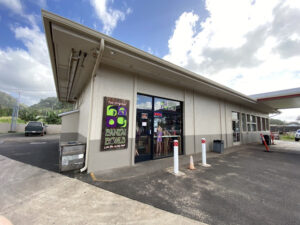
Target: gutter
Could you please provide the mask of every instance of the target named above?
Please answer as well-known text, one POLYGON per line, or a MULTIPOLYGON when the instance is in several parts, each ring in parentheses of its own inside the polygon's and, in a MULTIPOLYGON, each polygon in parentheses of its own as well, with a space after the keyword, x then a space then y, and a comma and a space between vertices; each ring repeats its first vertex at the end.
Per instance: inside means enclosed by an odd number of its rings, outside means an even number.
POLYGON ((88 124, 88 128, 87 141, 85 159, 85 166, 79 171, 82 172, 83 172, 87 170, 88 159, 90 147, 90 141, 92 122, 92 114, 93 108, 94 90, 94 79, 96 75, 96 72, 98 68, 103 55, 104 50, 105 46, 104 40, 105 39, 101 38, 99 47, 99 51, 97 59, 95 63, 91 77, 91 84, 90 103, 89 115, 88 124))
POLYGON ((62 113, 58 114, 59 117, 61 117, 75 113, 79 112, 79 109, 75 109, 77 110, 74 110, 62 113))

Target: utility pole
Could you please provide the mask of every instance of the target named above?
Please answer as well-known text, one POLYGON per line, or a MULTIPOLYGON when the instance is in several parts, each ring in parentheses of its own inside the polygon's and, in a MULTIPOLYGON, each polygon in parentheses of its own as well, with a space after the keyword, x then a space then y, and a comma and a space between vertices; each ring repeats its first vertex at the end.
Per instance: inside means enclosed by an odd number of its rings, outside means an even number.
POLYGON ((17 129, 16 130, 17 126, 17 122, 19 111, 20 95, 20 90, 18 93, 18 96, 16 104, 13 108, 11 123, 11 127, 10 131, 11 133, 15 133, 17 129))

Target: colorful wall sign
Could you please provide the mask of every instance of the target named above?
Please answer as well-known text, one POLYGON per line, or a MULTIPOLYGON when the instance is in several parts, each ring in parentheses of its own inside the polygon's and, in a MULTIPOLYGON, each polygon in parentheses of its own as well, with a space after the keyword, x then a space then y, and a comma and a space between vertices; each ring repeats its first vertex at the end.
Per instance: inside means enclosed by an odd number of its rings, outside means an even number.
POLYGON ((122 149, 126 149, 128 145, 128 137, 129 115, 129 100, 126 100, 108 97, 104 97, 103 117, 102 126, 102 130, 101 147, 100 151, 115 150, 122 149))
POLYGON ((162 117, 162 113, 160 112, 154 112, 154 117, 162 117))

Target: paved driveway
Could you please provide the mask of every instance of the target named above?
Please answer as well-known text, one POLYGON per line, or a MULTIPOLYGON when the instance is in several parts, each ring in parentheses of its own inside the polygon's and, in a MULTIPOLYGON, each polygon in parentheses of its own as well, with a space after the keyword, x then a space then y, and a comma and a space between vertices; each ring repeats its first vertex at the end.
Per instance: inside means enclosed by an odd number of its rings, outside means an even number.
POLYGON ((69 178, 60 174, 49 171, 19 162, 0 155, 0 215, 4 216, 13 222, 14 225, 51 225, 55 224, 60 225, 98 225, 125 224, 138 225, 142 224, 151 225, 162 224, 171 225, 175 224, 182 225, 190 225, 203 224, 182 216, 173 214, 124 197, 104 190, 74 179, 69 178))
POLYGON ((85 178, 87 182, 91 183, 99 187, 148 204, 164 210, 178 214, 203 222, 210 224, 286 224, 300 224, 300 152, 288 151, 277 146, 275 151, 271 153, 264 152, 264 146, 260 145, 249 145, 251 146, 241 148, 235 152, 209 159, 209 163, 213 164, 211 168, 201 168, 198 166, 196 171, 190 171, 182 167, 181 170, 187 175, 177 177, 163 170, 141 176, 110 182, 97 182, 85 178))
MULTIPOLYGON (((212 168, 202 168, 198 166, 196 171, 188 171, 185 165, 180 168, 186 175, 177 177, 163 169, 153 170, 149 167, 154 166, 163 161, 146 162, 150 172, 138 175, 130 178, 106 182, 93 181, 89 175, 76 174, 76 178, 107 190, 161 209, 210 224, 299 224, 300 218, 300 150, 300 143, 294 143, 276 142, 279 144, 272 147, 273 153, 265 153, 263 145, 254 145, 244 146, 231 153, 208 159, 208 162, 212 164, 212 168)), ((58 137, 49 135, 26 138, 17 134, 17 137, 0 136, 0 154, 21 162, 57 172, 58 152, 58 137)), ((32 179, 33 184, 26 181, 14 188, 14 179, 21 179, 16 175, 10 173, 11 169, 7 168, 7 173, 2 173, 2 179, 8 178, 12 181, 6 190, 17 188, 15 193, 22 193, 18 198, 27 193, 30 189, 34 190, 36 180, 32 179), (24 189, 24 184, 28 184, 24 189)), ((38 185, 47 186, 47 181, 45 185, 37 176, 38 185)), ((53 182, 53 194, 57 191, 53 182)), ((126 169, 126 174, 130 174, 130 170, 126 169)), ((8 195, 14 197, 14 191, 8 195)), ((122 175, 122 168, 117 172, 122 175)), ((50 215, 53 211, 47 211, 50 215)), ((37 185, 36 191, 40 190, 37 185)), ((135 171, 140 167, 135 167, 135 171)), ((44 195, 43 199, 47 199, 44 195)))
POLYGON ((34 136, 25 137, 24 134, 8 134, 0 136, 0 155, 2 155, 15 160, 38 167, 49 170, 53 171, 58 172, 58 165, 59 155, 58 151, 59 143, 59 135, 34 136))
POLYGON ((58 135, 46 135, 45 137, 35 136, 26 138, 18 134, 16 135, 0 135, 0 214, 6 217, 15 224, 29 225, 52 224, 70 224, 74 225, 93 224, 146 224, 150 225, 159 224, 179 224, 183 225, 190 224, 202 224, 197 221, 167 212, 133 200, 129 199, 68 177, 51 171, 57 171, 58 153, 58 135))

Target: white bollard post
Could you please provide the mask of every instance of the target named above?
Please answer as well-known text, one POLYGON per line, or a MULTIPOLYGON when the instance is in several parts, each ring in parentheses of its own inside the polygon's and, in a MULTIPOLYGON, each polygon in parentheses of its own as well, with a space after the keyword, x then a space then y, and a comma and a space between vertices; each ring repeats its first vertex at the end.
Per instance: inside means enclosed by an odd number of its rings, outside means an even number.
POLYGON ((202 165, 205 166, 206 164, 206 139, 204 138, 203 137, 201 141, 202 145, 202 165))
POLYGON ((206 163, 206 139, 204 138, 203 137, 201 141, 202 145, 202 166, 206 167, 210 167, 210 165, 206 163))
POLYGON ((178 140, 174 140, 174 174, 178 174, 179 171, 178 166, 179 168, 178 163, 179 165, 178 158, 178 140))

